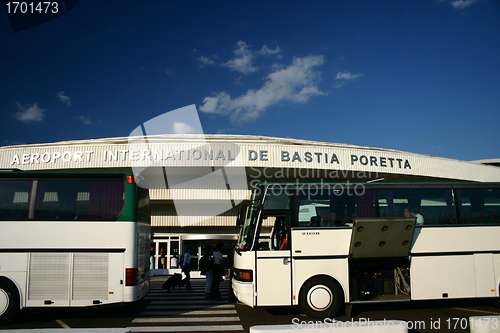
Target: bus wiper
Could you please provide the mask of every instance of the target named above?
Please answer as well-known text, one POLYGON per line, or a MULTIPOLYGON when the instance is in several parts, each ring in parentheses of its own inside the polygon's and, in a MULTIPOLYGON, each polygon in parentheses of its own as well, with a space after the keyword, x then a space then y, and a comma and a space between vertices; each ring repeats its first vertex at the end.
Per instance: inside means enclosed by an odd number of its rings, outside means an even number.
POLYGON ((240 256, 241 256, 241 252, 239 248, 236 246, 234 248, 236 253, 240 256))

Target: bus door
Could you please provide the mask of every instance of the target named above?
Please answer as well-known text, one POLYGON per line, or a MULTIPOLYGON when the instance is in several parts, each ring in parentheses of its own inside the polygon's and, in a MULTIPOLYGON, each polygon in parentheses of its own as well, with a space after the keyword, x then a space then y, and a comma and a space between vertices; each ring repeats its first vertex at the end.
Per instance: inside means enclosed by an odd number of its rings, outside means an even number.
POLYGON ((287 305, 292 305, 291 294, 292 296, 292 289, 291 276, 292 268, 290 244, 290 233, 289 214, 268 214, 263 212, 263 220, 258 247, 256 254, 256 302, 258 306, 287 305), (272 226, 270 237, 266 238, 262 235, 267 231, 265 226, 272 226))

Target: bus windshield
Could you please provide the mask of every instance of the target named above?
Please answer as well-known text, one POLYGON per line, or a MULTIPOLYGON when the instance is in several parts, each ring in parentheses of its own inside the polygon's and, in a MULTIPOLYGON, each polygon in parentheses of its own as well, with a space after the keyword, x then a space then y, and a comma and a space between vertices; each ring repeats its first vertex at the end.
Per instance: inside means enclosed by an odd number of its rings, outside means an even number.
POLYGON ((262 188, 259 187, 258 189, 254 191, 252 197, 253 197, 251 201, 247 202, 247 204, 242 206, 241 209, 240 215, 243 219, 242 224, 236 246, 237 249, 242 250, 250 250, 253 242, 254 236, 256 233, 256 226, 258 222, 258 214, 260 206, 260 202, 262 195, 262 188))
POLYGON ((253 241, 253 237, 255 233, 255 228, 257 223, 258 203, 254 203, 252 202, 247 205, 242 207, 243 210, 247 210, 241 215, 245 217, 243 223, 241 227, 240 232, 237 243, 237 248, 241 250, 249 250, 253 241))

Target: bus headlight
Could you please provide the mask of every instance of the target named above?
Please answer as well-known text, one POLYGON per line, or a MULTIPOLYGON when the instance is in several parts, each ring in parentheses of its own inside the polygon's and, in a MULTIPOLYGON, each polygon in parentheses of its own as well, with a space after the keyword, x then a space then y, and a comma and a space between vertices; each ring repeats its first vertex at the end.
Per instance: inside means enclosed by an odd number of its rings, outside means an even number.
POLYGON ((238 281, 245 282, 253 282, 253 274, 252 270, 244 270, 235 268, 233 272, 233 278, 238 281))

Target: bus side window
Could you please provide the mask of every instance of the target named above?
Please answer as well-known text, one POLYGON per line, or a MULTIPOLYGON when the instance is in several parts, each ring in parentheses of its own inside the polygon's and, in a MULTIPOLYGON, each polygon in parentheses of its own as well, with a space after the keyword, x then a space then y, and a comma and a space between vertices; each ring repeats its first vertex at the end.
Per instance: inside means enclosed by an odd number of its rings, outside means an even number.
POLYGON ((58 190, 58 195, 60 208, 60 212, 58 216, 58 220, 75 220, 77 216, 77 207, 76 202, 78 194, 78 190, 76 186, 68 187, 58 190))
POLYGON ((378 191, 378 205, 380 217, 405 217, 405 213, 417 218, 420 225, 456 224, 456 220, 451 190, 441 189, 388 189, 378 191))
POLYGON ((473 224, 477 225, 492 224, 496 224, 500 223, 499 213, 500 215, 500 191, 496 189, 457 189, 456 194, 459 204, 461 224, 473 224))
MULTIPOLYGON (((289 219, 287 215, 265 215, 264 218, 263 225, 272 225, 272 228, 270 232, 270 240, 268 244, 265 242, 259 242, 259 250, 263 250, 266 251, 270 250, 274 251, 279 250, 286 250, 290 249, 290 237, 289 232, 290 230, 289 219)), ((260 239, 266 239, 265 234, 264 226, 261 230, 260 239)))
POLYGON ((290 249, 290 245, 289 226, 288 220, 286 216, 277 216, 276 218, 275 225, 273 229, 272 242, 272 250, 286 250, 290 249))
POLYGON ((118 219, 124 204, 123 198, 124 186, 123 182, 111 181, 94 181, 90 183, 89 212, 88 216, 90 220, 109 220, 118 219))
POLYGON ((32 183, 31 181, 2 181, 0 184, 0 220, 24 220, 28 219, 28 214, 29 200, 32 183))

